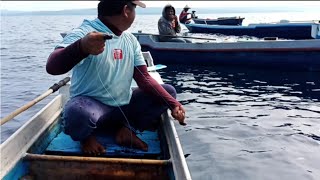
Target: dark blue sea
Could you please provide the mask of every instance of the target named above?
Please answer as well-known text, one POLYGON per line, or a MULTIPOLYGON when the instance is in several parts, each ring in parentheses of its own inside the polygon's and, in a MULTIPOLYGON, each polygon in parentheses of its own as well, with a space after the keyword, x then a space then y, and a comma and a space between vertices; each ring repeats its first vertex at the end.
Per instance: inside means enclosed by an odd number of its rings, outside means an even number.
MULTIPOLYGON (((185 106, 188 126, 183 127, 176 125, 191 174, 193 179, 198 180, 296 180, 320 180, 320 72, 287 72, 282 70, 254 69, 223 66, 212 67, 175 65, 169 65, 166 69, 160 70, 161 75, 166 83, 170 83, 176 87, 178 94, 178 100, 185 106)), ((69 75, 53 76, 46 73, 45 68, 46 60, 55 47, 61 40, 60 33, 69 31, 80 24, 84 18, 92 19, 96 16, 1 16, 1 118, 35 98, 44 92, 54 83, 69 75)), ((312 20, 320 17, 320 13, 262 13, 198 15, 200 16, 215 17, 240 16, 245 17, 243 24, 267 22, 275 22, 283 19, 290 20, 312 20)), ((55 96, 51 95, 47 98, 1 127, 1 143, 5 140, 55 96)), ((138 15, 135 22, 128 31, 135 32, 141 30, 146 33, 157 33, 157 27, 158 15, 138 15)), ((219 36, 220 41, 235 40, 240 38, 219 36)), ((218 38, 214 35, 191 34, 195 36, 218 38)), ((187 28, 183 27, 183 32, 187 32, 187 28)))

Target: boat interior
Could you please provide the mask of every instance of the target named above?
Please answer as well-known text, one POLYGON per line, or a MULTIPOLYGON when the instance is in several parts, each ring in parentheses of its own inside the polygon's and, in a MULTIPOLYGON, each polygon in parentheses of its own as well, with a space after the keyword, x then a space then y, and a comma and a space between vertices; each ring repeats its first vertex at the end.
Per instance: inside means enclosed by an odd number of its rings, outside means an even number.
MULTIPOLYGON (((18 142, 17 139, 31 143, 29 147, 23 155, 23 157, 9 172, 3 179, 7 180, 18 179, 29 180, 44 179, 55 180, 92 179, 151 179, 156 180, 171 179, 175 179, 169 150, 168 137, 165 135, 169 129, 164 126, 170 121, 166 112, 161 117, 161 122, 159 128, 154 131, 148 131, 138 132, 137 136, 149 145, 147 152, 129 147, 125 147, 117 145, 112 134, 104 132, 98 132, 95 134, 99 143, 105 147, 107 153, 97 156, 92 156, 82 153, 80 142, 74 141, 62 131, 61 115, 62 109, 67 98, 63 98, 63 93, 56 97, 32 119, 25 125, 26 127, 21 132, 17 132, 18 134, 12 142, 18 142), (48 125, 42 125, 46 120, 48 125), (37 132, 33 129, 42 129, 37 132), (29 139, 30 134, 40 134, 31 136, 29 139)), ((13 158, 16 151, 23 151, 23 147, 19 150, 16 149, 10 152, 10 148, 16 147, 17 143, 10 144, 3 152, 11 153, 13 158)), ((145 53, 143 54, 148 65, 153 65, 152 57, 145 53)), ((67 86, 61 88, 60 91, 69 92, 67 86)), ((9 164, 11 159, 6 159, 9 164)), ((11 157, 11 154, 5 157, 11 157)))
POLYGON ((171 165, 169 152, 166 143, 165 137, 163 137, 162 128, 155 131, 145 131, 138 134, 138 137, 147 143, 149 148, 148 152, 126 147, 119 146, 114 142, 114 138, 110 135, 103 133, 97 134, 97 140, 107 149, 106 153, 95 157, 91 157, 82 153, 80 143, 73 140, 61 130, 61 122, 60 118, 54 125, 50 127, 32 147, 28 151, 23 160, 18 163, 21 164, 4 179, 93 179, 174 179, 171 165), (27 174, 22 177, 16 176, 20 174, 27 174))

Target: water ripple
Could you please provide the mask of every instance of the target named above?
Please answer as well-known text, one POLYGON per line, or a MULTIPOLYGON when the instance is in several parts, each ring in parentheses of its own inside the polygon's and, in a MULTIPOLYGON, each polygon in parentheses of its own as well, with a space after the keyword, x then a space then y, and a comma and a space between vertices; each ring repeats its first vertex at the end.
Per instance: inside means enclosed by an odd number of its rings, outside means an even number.
POLYGON ((239 150, 241 151, 251 153, 249 154, 256 153, 261 153, 270 152, 273 150, 239 150))

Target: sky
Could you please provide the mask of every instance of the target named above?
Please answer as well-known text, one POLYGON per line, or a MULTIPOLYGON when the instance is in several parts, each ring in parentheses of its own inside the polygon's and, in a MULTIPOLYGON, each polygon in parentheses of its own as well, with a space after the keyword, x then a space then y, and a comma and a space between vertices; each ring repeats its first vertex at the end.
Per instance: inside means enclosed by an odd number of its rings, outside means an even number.
MULTIPOLYGON (((291 7, 298 7, 302 8, 313 7, 317 6, 320 7, 320 1, 142 1, 149 7, 162 7, 169 3, 177 8, 181 8, 188 4, 188 6, 200 8, 201 7, 270 7, 281 6, 290 8, 291 7)), ((77 9, 96 8, 99 1, 0 1, 0 9, 4 9, 14 11, 53 11, 71 9, 77 9)))

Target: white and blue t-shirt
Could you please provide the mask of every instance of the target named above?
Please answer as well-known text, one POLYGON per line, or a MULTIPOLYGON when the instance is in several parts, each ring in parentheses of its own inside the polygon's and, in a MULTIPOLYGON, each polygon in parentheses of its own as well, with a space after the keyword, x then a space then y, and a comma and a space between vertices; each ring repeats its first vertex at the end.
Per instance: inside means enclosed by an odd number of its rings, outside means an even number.
POLYGON ((120 106, 129 104, 132 95, 131 84, 133 78, 134 68, 136 66, 146 65, 141 51, 141 47, 136 38, 130 33, 123 32, 120 36, 117 36, 97 18, 91 21, 87 20, 84 20, 81 26, 75 29, 65 37, 61 43, 55 48, 62 47, 66 47, 93 31, 112 34, 114 38, 105 42, 105 48, 104 52, 98 55, 90 55, 75 66, 73 67, 72 72, 70 92, 71 97, 82 96, 89 96, 105 104, 112 106, 120 106))

